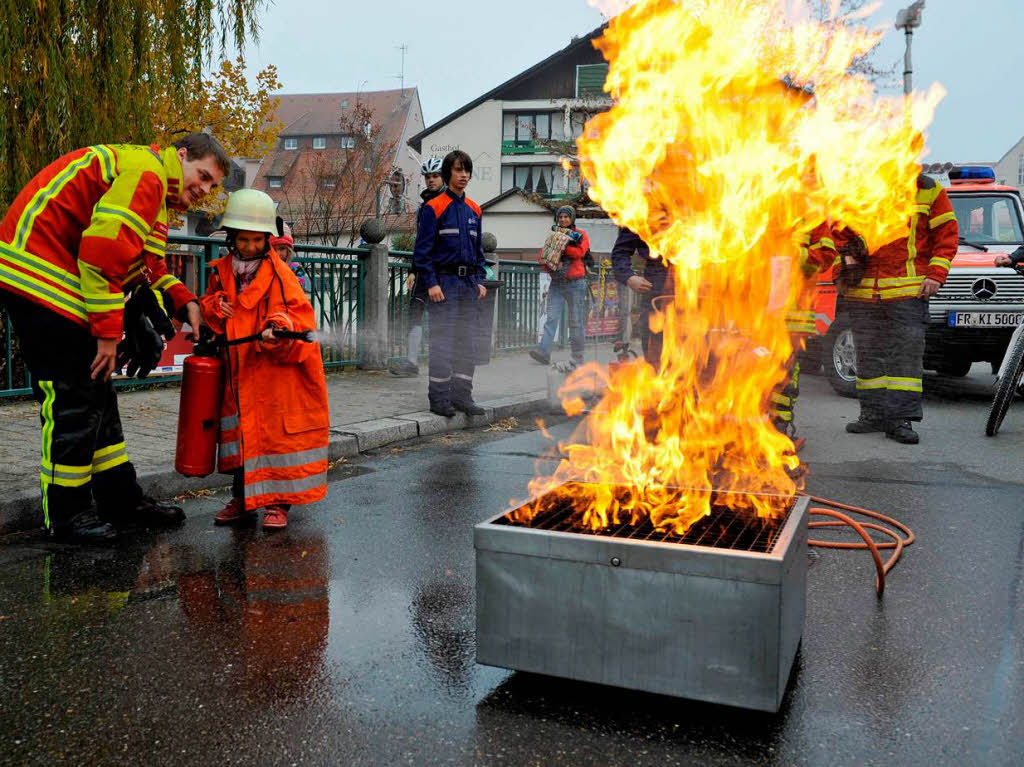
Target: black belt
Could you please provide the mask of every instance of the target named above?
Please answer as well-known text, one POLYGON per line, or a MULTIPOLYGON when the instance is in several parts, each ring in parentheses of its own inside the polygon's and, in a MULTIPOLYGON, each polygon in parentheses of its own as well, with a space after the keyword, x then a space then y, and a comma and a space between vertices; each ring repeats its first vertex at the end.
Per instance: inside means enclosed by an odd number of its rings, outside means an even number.
POLYGON ((447 266, 435 267, 435 273, 454 275, 461 277, 467 277, 475 274, 475 266, 470 266, 463 265, 459 266, 447 266))

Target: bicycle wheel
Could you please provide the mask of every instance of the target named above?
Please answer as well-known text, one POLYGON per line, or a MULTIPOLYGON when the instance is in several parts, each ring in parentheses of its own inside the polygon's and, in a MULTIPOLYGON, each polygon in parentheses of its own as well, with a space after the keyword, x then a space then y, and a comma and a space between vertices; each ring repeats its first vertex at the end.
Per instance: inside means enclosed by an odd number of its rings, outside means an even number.
POLYGON ((1004 358, 992 405, 988 416, 985 432, 987 436, 991 437, 997 434, 1009 407, 1014 397, 1024 369, 1024 333, 1015 332, 1004 358))

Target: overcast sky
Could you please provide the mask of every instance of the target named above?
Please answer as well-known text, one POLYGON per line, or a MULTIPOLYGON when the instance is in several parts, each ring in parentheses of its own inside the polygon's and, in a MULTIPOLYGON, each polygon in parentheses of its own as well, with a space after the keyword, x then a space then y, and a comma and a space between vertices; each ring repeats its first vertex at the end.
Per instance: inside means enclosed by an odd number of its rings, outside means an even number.
MULTIPOLYGON (((368 0, 361 2, 329 0, 277 0, 264 17, 261 43, 248 51, 249 65, 277 64, 285 92, 298 93, 390 89, 398 87, 402 61, 398 46, 406 45, 405 84, 418 86, 427 126, 568 44, 573 35, 584 35, 602 23, 601 15, 585 0, 517 0, 508 3, 489 0, 446 0, 441 6, 419 0, 368 0)), ((914 82, 919 88, 937 80, 948 90, 929 135, 930 161, 997 161, 1024 133, 1024 0, 927 0, 922 26, 914 36, 914 82)), ((896 63, 903 55, 903 35, 890 26, 897 11, 911 0, 885 0, 875 19, 890 30, 878 54, 879 63, 896 63)))

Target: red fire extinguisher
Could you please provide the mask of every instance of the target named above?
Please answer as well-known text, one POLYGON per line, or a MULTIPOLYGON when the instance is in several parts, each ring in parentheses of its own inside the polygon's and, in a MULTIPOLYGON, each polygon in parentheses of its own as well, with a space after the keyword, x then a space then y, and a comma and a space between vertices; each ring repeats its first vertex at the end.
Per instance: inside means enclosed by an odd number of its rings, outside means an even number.
POLYGON ((218 346, 209 340, 201 340, 194 345, 193 354, 184 359, 179 411, 175 466, 176 471, 184 476, 203 477, 213 473, 216 467, 216 458, 223 379, 223 364, 218 346))

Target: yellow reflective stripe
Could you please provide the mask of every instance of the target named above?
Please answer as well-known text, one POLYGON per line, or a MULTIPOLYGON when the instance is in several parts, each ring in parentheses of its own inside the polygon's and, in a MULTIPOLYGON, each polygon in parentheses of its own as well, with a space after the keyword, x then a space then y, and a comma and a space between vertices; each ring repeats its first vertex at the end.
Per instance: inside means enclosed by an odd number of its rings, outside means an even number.
POLYGON ((937 185, 928 189, 918 189, 915 202, 920 205, 922 204, 930 206, 937 198, 942 190, 942 186, 937 185))
MULTIPOLYGON (((55 288, 47 282, 9 267, 0 259, 0 282, 29 294, 39 299, 44 303, 55 307, 83 320, 88 318, 84 302, 79 295, 69 295, 55 288)), ((77 285, 72 286, 77 289, 77 285)))
POLYGON ((921 276, 910 276, 912 277, 888 278, 883 278, 878 280, 879 285, 885 287, 898 287, 912 285, 920 285, 924 278, 921 276))
POLYGON ((108 184, 112 184, 116 176, 116 161, 113 151, 105 145, 96 145, 89 148, 97 154, 100 159, 103 172, 103 181, 108 184))
POLYGON ((15 238, 12 244, 20 250, 24 249, 36 219, 49 202, 81 171, 90 165, 97 156, 95 152, 87 151, 82 157, 70 164, 44 187, 37 191, 30 202, 23 211, 19 219, 16 230, 15 238))
POLYGON ((54 281, 73 288, 77 293, 81 290, 78 276, 26 251, 15 249, 11 244, 0 242, 0 255, 6 256, 9 260, 41 276, 46 277, 54 281))
POLYGON ((773 412, 773 417, 778 420, 789 422, 793 420, 793 415, 791 411, 775 410, 773 412))
POLYGON ((933 229, 951 220, 955 220, 955 212, 951 211, 940 215, 929 220, 929 227, 933 229))
POLYGON ((856 388, 859 390, 871 390, 886 389, 888 384, 888 377, 883 376, 878 378, 868 379, 864 379, 858 378, 856 382, 856 388))
POLYGON ((923 390, 922 383, 922 379, 918 378, 898 377, 888 377, 888 387, 890 390, 903 391, 920 392, 923 390))
POLYGON ((167 274, 152 283, 151 287, 155 290, 165 290, 166 288, 176 284, 181 284, 181 281, 173 275, 167 274))
POLYGON ((59 465, 50 469, 43 469, 40 476, 45 483, 65 487, 79 487, 88 484, 92 478, 91 466, 88 474, 82 475, 75 473, 64 472, 59 465))
POLYGON ((932 257, 929 262, 929 266, 939 266, 947 270, 951 268, 951 261, 952 260, 938 257, 932 257))
POLYGON ((98 473, 125 462, 128 460, 125 441, 120 442, 95 450, 93 456, 92 471, 98 473))
POLYGON ((90 314, 119 310, 124 310, 124 292, 113 292, 108 282, 101 272, 99 268, 87 262, 79 260, 79 268, 81 277, 83 298, 86 311, 90 314))
MULTIPOLYGON (((53 406, 55 399, 55 390, 52 381, 39 381, 38 386, 44 394, 44 398, 40 412, 42 420, 41 458, 43 462, 49 462, 51 458, 52 437, 54 428, 53 406)), ((48 489, 49 481, 41 471, 41 478, 42 503, 44 518, 44 525, 48 530, 51 526, 48 504, 48 489)))
POLYGON ((785 395, 776 393, 772 393, 771 396, 770 401, 775 404, 786 405, 791 405, 791 398, 785 395))
POLYGON ((166 243, 152 237, 148 237, 144 243, 144 249, 159 256, 163 256, 166 251, 166 243))
POLYGON ((145 240, 151 228, 144 219, 129 208, 107 202, 102 202, 94 207, 94 215, 100 215, 113 217, 119 219, 123 223, 128 225, 141 239, 145 240))
POLYGON ((810 244, 809 249, 819 249, 823 247, 827 247, 831 249, 835 249, 835 245, 833 240, 829 238, 822 238, 814 243, 810 244))

